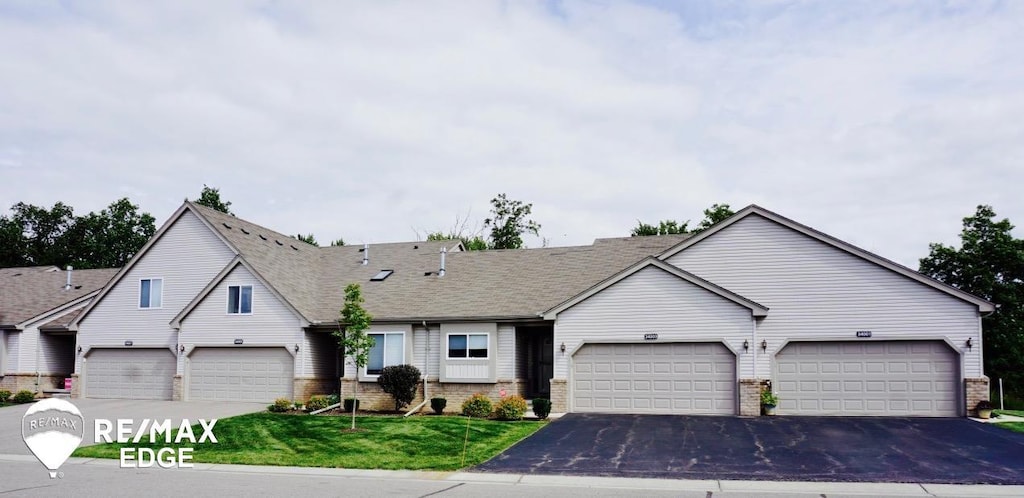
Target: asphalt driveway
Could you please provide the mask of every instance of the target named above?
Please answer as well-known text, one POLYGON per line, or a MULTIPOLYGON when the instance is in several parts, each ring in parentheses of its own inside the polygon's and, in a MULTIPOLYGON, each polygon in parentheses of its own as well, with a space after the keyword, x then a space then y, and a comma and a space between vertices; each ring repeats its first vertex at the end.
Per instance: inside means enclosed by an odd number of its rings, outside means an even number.
POLYGON ((681 416, 568 414, 489 461, 475 467, 474 471, 533 474, 578 475, 693 479, 945 483, 972 484, 1024 484, 1024 435, 959 418, 760 417, 756 418, 681 416))
MULTIPOLYGON (((80 446, 94 444, 93 432, 95 419, 105 419, 113 421, 120 419, 133 419, 136 424, 141 424, 143 419, 159 420, 170 419, 175 428, 185 417, 195 424, 199 418, 210 420, 254 412, 266 409, 266 403, 192 401, 186 402, 174 401, 76 399, 70 401, 78 407, 85 419, 85 436, 80 446)), ((30 404, 0 408, 0 454, 31 454, 23 440, 21 426, 23 417, 30 404)))

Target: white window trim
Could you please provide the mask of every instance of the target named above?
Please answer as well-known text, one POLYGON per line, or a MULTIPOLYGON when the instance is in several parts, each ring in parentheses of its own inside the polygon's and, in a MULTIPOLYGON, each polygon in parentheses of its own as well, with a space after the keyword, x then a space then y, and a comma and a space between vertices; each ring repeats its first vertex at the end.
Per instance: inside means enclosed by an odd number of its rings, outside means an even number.
POLYGON ((225 305, 226 315, 231 316, 236 316, 240 315, 245 316, 252 315, 253 313, 255 294, 255 286, 248 284, 239 284, 237 285, 228 285, 226 290, 225 299, 225 305), (250 311, 246 313, 241 311, 241 288, 248 287, 250 288, 250 311), (230 305, 230 296, 232 287, 239 287, 239 312, 235 313, 231 312, 230 305))
POLYGON ((490 351, 491 353, 490 334, 487 332, 450 332, 446 334, 446 339, 444 344, 445 350, 445 357, 447 360, 458 361, 479 361, 490 360, 491 358, 490 351), (469 336, 478 336, 480 335, 485 336, 487 343, 487 356, 483 357, 469 357, 469 336), (467 357, 454 357, 450 356, 450 336, 467 336, 467 357))
MULTIPOLYGON (((408 363, 406 360, 406 331, 366 331, 367 336, 376 335, 401 335, 402 353, 402 364, 408 363)), ((380 374, 368 374, 368 364, 362 367, 361 373, 361 377, 367 379, 374 379, 378 378, 380 374)), ((387 341, 385 337, 385 359, 386 355, 387 341)), ((382 368, 395 365, 388 365, 385 363, 382 368)))
POLYGON ((136 303, 139 310, 163 309, 163 293, 164 287, 163 285, 164 277, 147 277, 145 278, 140 278, 139 281, 136 303), (160 290, 160 306, 149 306, 145 307, 141 306, 142 281, 151 281, 150 298, 150 303, 152 303, 152 281, 157 280, 161 281, 160 290))

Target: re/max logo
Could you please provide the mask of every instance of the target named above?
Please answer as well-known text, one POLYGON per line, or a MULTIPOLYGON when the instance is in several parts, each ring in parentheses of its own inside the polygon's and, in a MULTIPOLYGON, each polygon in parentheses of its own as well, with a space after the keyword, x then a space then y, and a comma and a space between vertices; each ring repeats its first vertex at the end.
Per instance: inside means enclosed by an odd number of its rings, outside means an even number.
MULTIPOLYGON (((141 443, 155 444, 161 441, 165 444, 198 443, 219 443, 213 431, 218 419, 197 419, 202 433, 197 437, 189 419, 184 419, 175 427, 170 419, 159 421, 146 419, 136 428, 133 419, 119 419, 113 422, 106 419, 96 419, 94 425, 94 442, 99 443, 141 443)), ((192 447, 166 447, 158 449, 143 447, 139 448, 123 447, 120 451, 120 467, 148 468, 156 465, 162 468, 192 468, 192 447)))

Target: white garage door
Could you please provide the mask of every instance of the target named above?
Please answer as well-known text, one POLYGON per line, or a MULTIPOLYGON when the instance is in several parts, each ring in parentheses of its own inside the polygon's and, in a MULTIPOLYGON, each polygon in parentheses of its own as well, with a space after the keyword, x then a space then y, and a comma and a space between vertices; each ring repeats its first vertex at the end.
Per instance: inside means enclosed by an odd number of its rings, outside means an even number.
POLYGON ((779 396, 779 414, 816 415, 901 416, 959 416, 958 394, 959 374, 957 355, 942 341, 873 341, 869 342, 813 342, 788 344, 776 357, 776 391, 779 396))
POLYGON ((92 398, 170 400, 172 396, 173 378, 176 372, 176 358, 169 349, 142 349, 126 348, 124 349, 95 349, 90 352, 85 362, 85 397, 92 398))
POLYGON ((272 402, 279 397, 291 398, 294 373, 292 355, 284 348, 198 348, 190 355, 189 400, 272 402))
POLYGON ((651 413, 656 414, 704 414, 727 415, 735 414, 736 356, 720 343, 659 343, 655 344, 591 344, 583 346, 573 357, 572 395, 575 412, 651 413))

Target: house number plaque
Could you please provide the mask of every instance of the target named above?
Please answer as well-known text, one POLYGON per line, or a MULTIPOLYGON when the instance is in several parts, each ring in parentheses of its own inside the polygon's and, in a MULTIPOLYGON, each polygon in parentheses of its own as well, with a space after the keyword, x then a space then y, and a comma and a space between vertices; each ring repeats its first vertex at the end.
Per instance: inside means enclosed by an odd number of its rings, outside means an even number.
POLYGON ((645 341, 646 340, 657 340, 658 338, 658 334, 656 333, 645 333, 643 337, 645 341))

